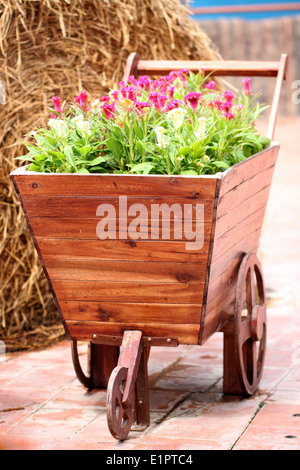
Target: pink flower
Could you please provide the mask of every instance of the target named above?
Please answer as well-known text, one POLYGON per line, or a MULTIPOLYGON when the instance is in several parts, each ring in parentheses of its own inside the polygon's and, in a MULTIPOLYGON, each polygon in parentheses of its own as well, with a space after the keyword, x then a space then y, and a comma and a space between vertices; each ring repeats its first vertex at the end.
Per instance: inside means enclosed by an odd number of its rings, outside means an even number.
POLYGON ((184 68, 179 71, 181 80, 186 81, 187 77, 188 75, 189 77, 189 70, 185 68, 184 68))
POLYGON ((223 94, 223 98, 225 98, 226 102, 231 104, 233 103, 234 95, 230 90, 226 90, 223 94))
POLYGON ((149 95, 149 99, 153 102, 156 108, 159 109, 159 104, 158 100, 159 96, 159 93, 155 91, 156 92, 151 92, 149 95))
POLYGON ((226 119, 231 120, 235 118, 235 115, 229 112, 226 112, 225 115, 226 119))
POLYGON ((165 95, 161 94, 160 96, 159 94, 158 101, 159 107, 161 112, 162 110, 165 106, 166 100, 167 102, 167 97, 165 95))
POLYGON ((59 113, 62 111, 61 104, 61 98, 57 96, 54 96, 52 99, 52 101, 54 105, 55 111, 59 113))
POLYGON ((132 75, 131 74, 128 78, 128 82, 134 84, 132 85, 137 86, 138 84, 138 83, 134 76, 132 75))
POLYGON ((167 105, 166 110, 167 112, 172 110, 173 109, 177 108, 183 103, 177 99, 172 101, 167 105))
POLYGON ((220 100, 220 98, 216 98, 218 99, 215 99, 209 102, 208 105, 212 108, 217 107, 220 112, 222 109, 223 104, 224 105, 223 101, 220 100))
POLYGON ((208 82, 205 86, 205 88, 211 90, 215 90, 216 83, 215 81, 212 81, 208 82))
POLYGON ((250 83, 251 82, 251 78, 246 78, 244 79, 243 80, 244 88, 245 94, 246 96, 253 95, 250 83))
POLYGON ((225 112, 225 113, 229 113, 231 108, 232 104, 231 102, 222 102, 220 105, 219 110, 221 110, 225 112))
POLYGON ((148 92, 150 89, 151 81, 149 77, 147 76, 140 76, 138 80, 138 86, 143 89, 145 88, 148 92))
POLYGON ((194 111, 197 109, 199 102, 199 101, 202 97, 202 95, 201 93, 193 92, 189 92, 188 94, 184 96, 184 101, 185 103, 189 102, 190 105, 194 111))
POLYGON ((232 109, 233 111, 237 113, 242 111, 245 107, 243 104, 239 104, 235 105, 232 109))
POLYGON ((104 102, 104 103, 101 107, 101 108, 104 112, 107 119, 111 119, 113 117, 115 110, 115 103, 110 104, 106 102, 104 102))
POLYGON ((83 90, 79 95, 74 98, 74 101, 80 106, 82 110, 86 110, 87 106, 88 95, 86 91, 83 90))
POLYGON ((132 101, 135 102, 136 100, 136 88, 132 86, 125 88, 127 94, 127 98, 132 101))
POLYGON ((136 101, 134 105, 137 112, 140 116, 145 114, 147 108, 148 108, 152 107, 151 103, 147 102, 144 102, 136 101))
POLYGON ((180 77, 180 72, 178 71, 171 71, 169 74, 169 75, 172 79, 173 80, 174 80, 179 77, 180 77))
POLYGON ((102 102, 106 102, 110 101, 110 96, 107 95, 105 96, 100 97, 99 101, 102 102))
POLYGON ((169 89, 169 98, 172 99, 173 99, 175 90, 175 87, 174 86, 170 86, 169 89))
POLYGON ((119 91, 117 90, 115 90, 111 92, 111 97, 112 95, 115 101, 119 101, 119 91))

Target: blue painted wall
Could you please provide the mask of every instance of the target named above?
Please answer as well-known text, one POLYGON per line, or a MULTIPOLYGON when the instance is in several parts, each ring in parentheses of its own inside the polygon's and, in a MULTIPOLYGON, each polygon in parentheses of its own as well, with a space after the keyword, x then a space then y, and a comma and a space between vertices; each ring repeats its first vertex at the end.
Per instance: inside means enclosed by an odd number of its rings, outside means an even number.
MULTIPOLYGON (((224 14, 206 15, 193 15, 193 18, 198 20, 228 18, 235 18, 233 17, 242 18, 245 20, 256 20, 270 18, 278 18, 284 16, 291 16, 300 15, 300 9, 295 11, 279 11, 255 13, 224 14)), ((239 0, 227 0, 223 1, 219 0, 195 0, 190 2, 190 8, 199 7, 225 6, 238 5, 270 4, 276 5, 276 3, 287 3, 282 1, 273 2, 269 0, 251 0, 247 1, 239 0)), ((287 0, 288 3, 299 3, 299 2, 291 0, 287 0)))

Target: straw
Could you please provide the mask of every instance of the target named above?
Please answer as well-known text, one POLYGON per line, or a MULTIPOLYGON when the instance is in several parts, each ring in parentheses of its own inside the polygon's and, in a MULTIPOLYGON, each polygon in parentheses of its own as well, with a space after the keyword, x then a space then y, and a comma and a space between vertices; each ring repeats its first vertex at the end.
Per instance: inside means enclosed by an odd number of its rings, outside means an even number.
POLYGON ((1 130, 0 134, 1 156, 0 181, 1 190, 0 241, 0 334, 9 349, 28 349, 57 340, 64 335, 59 316, 36 252, 17 197, 8 174, 20 164, 13 159, 25 153, 22 142, 26 133, 44 124, 48 121, 52 97, 58 95, 66 99, 71 99, 84 89, 93 96, 98 96, 117 86, 122 77, 126 61, 130 52, 136 51, 142 59, 175 59, 216 60, 219 56, 208 37, 190 17, 185 5, 176 0, 0 0, 0 36, 1 130), (7 95, 3 99, 3 89, 7 95))

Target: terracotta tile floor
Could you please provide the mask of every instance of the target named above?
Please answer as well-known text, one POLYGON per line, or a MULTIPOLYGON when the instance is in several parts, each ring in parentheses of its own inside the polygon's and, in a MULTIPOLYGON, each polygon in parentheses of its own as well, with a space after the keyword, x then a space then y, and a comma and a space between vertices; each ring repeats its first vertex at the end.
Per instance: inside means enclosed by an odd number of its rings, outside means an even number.
MULTIPOLYGON (((245 399, 222 395, 222 334, 215 333, 204 346, 181 346, 177 348, 152 348, 149 363, 151 424, 145 432, 132 431, 127 441, 119 443, 110 434, 107 427, 105 404, 106 394, 103 390, 87 392, 74 375, 69 344, 66 340, 48 349, 27 353, 6 354, 0 357, 0 448, 14 450, 67 450, 71 449, 78 450, 201 450, 249 450, 300 450, 300 444, 300 267, 300 253, 299 244, 300 224, 299 211, 300 189, 299 180, 300 158, 297 142, 300 124, 299 120, 282 120, 278 122, 276 138, 282 145, 271 192, 261 243, 260 256, 262 260, 268 296, 268 346, 264 371, 259 390, 253 397, 245 399)), ((80 344, 81 360, 85 360, 86 351, 85 344, 80 344)))

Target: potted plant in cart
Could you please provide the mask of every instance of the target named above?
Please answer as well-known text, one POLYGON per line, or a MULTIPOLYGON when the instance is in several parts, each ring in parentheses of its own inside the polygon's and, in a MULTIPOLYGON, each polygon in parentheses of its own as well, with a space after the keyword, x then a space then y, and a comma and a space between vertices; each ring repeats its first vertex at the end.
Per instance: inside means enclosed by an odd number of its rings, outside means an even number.
POLYGON ((286 56, 276 63, 228 62, 172 62, 141 61, 131 54, 121 87, 102 97, 91 97, 83 90, 70 104, 54 96, 52 114, 47 127, 29 133, 34 141, 27 145, 28 154, 19 158, 30 163, 11 174, 68 336, 72 340, 74 365, 79 379, 89 388, 107 386, 108 425, 113 435, 121 440, 127 436, 134 419, 143 426, 149 424, 149 406, 147 386, 147 361, 151 345, 203 344, 216 330, 224 332, 224 392, 250 395, 257 389, 262 372, 266 340, 266 309, 262 271, 256 255, 266 205, 279 146, 272 141, 282 81, 285 77, 286 56), (252 75, 277 76, 268 137, 260 136, 254 123, 265 108, 257 103, 249 82, 252 75), (213 75, 245 75, 243 92, 235 96, 230 90, 216 91, 213 75), (84 374, 79 363, 76 345, 77 339, 91 343, 90 376, 84 374))

